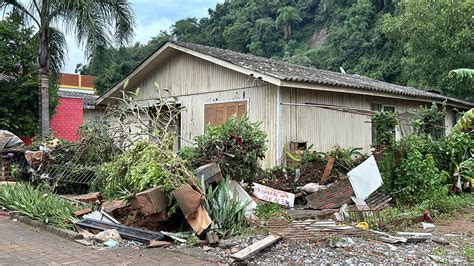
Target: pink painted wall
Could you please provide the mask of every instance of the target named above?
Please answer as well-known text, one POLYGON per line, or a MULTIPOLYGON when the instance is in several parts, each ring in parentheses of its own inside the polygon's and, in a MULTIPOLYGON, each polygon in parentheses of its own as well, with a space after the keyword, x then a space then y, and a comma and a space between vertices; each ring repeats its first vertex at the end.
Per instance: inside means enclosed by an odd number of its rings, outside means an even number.
POLYGON ((70 141, 75 141, 79 140, 78 130, 84 122, 83 107, 83 99, 77 98, 60 98, 58 106, 56 108, 54 116, 52 118, 50 123, 54 136, 63 139, 70 141))

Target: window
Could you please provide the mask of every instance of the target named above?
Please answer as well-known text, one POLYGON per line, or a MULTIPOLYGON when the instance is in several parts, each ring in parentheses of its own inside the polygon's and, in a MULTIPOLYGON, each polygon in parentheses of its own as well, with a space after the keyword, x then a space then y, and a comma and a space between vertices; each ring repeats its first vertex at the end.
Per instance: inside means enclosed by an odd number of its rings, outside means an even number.
POLYGON ((204 117, 204 122, 205 126, 209 125, 214 126, 220 125, 220 124, 224 123, 227 119, 233 115, 242 116, 247 112, 247 101, 234 101, 232 102, 219 103, 209 104, 205 104, 204 117))
MULTIPOLYGON (((371 105, 371 110, 374 111, 379 112, 383 111, 384 112, 396 112, 396 110, 394 106, 385 105, 381 104, 373 103, 371 105)), ((376 130, 374 126, 372 125, 371 133, 371 137, 372 143, 373 145, 375 142, 376 134, 376 130)), ((400 138, 400 128, 397 128, 397 125, 393 130, 396 140, 398 138, 400 138)))
POLYGON ((395 108, 394 106, 390 106, 382 105, 382 110, 385 112, 395 112, 395 108))

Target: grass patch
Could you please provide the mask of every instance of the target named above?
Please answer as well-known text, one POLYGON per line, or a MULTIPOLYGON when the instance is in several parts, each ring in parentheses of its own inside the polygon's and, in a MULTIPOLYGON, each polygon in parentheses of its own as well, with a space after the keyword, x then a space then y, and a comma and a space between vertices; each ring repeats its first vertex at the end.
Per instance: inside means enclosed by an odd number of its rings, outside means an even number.
POLYGON ((464 250, 464 255, 468 262, 474 262, 474 246, 468 246, 470 247, 465 247, 464 250))
POLYGON ((73 214, 77 209, 72 203, 59 197, 56 195, 34 187, 28 184, 17 184, 15 185, 4 185, 0 186, 0 205, 14 212, 40 221, 46 224, 50 224, 62 228, 72 228, 71 220, 74 218, 73 214))

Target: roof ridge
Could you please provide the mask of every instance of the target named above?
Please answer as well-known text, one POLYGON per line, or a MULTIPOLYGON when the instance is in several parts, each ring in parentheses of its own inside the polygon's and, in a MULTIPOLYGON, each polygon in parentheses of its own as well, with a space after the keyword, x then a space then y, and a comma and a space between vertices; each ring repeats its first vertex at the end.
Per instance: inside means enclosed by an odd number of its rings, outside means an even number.
POLYGON ((366 89, 391 93, 437 99, 440 100, 449 100, 467 105, 473 106, 474 103, 435 93, 413 87, 396 84, 372 78, 358 74, 354 74, 342 73, 288 62, 282 60, 264 57, 248 53, 244 53, 232 50, 209 46, 202 44, 193 43, 178 41, 168 41, 179 46, 199 52, 254 71, 287 81, 291 81, 317 83, 327 85, 335 85, 340 86, 366 89), (241 62, 244 60, 260 61, 264 64, 270 64, 275 66, 251 66, 250 62, 241 62), (288 75, 291 70, 307 71, 304 73, 290 73, 294 75, 288 75), (275 69, 276 66, 286 67, 286 71, 279 69, 275 69), (220 51, 221 55, 217 55, 220 51))

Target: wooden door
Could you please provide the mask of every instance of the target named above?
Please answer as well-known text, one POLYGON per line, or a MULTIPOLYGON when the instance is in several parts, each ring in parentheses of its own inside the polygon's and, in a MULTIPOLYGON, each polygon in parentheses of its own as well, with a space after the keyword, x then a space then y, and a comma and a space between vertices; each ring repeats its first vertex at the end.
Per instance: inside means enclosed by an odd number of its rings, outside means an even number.
POLYGON ((237 101, 233 102, 229 102, 210 104, 205 104, 205 108, 204 119, 205 126, 209 125, 213 126, 217 126, 225 122, 229 118, 233 115, 242 116, 247 112, 247 101, 237 101))

